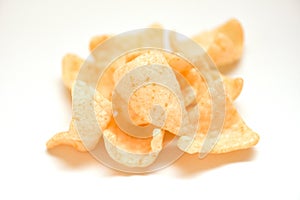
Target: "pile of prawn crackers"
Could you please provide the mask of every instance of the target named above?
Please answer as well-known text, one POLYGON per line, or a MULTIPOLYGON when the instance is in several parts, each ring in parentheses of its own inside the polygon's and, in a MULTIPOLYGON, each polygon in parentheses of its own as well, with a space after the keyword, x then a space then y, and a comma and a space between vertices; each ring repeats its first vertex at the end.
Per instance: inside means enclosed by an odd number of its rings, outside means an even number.
MULTIPOLYGON (((47 148, 51 149, 61 145, 68 145, 82 152, 87 152, 92 150, 99 144, 99 140, 103 137, 106 151, 111 158, 120 164, 131 167, 145 167, 150 165, 158 158, 160 153, 172 138, 177 138, 177 147, 183 152, 190 154, 200 153, 211 125, 212 111, 212 102, 207 82, 203 76, 197 72, 191 63, 173 54, 150 49, 138 52, 130 53, 117 59, 106 72, 106 76, 101 83, 101 89, 93 88, 86 82, 77 80, 77 76, 85 60, 74 54, 66 54, 62 61, 62 77, 64 85, 69 89, 71 94, 76 81, 77 88, 84 94, 89 91, 93 91, 93 99, 95 116, 98 123, 98 129, 102 130, 96 134, 88 134, 95 129, 88 123, 80 130, 80 135, 75 123, 83 119, 84 115, 74 111, 68 131, 60 132, 54 135, 47 143, 47 148), (119 81, 130 71, 145 64, 151 68, 152 64, 163 66, 164 75, 173 91, 169 91, 168 89, 157 84, 148 84, 135 91, 130 98, 128 112, 134 124, 142 127, 152 123, 149 113, 154 105, 160 105, 168 114, 160 127, 153 130, 153 136, 143 138, 125 133, 118 125, 113 115, 112 102, 112 93, 119 81), (200 123, 192 140, 189 137, 188 129, 183 128, 196 121, 200 123), (174 71, 178 72, 189 84, 180 83, 174 71), (198 117, 193 117, 196 108, 199 113, 198 117)), ((210 150, 209 154, 220 154, 250 148, 257 144, 259 140, 259 135, 248 127, 239 114, 233 103, 240 94, 243 87, 243 78, 231 78, 220 74, 225 92, 225 113, 223 125, 215 144, 210 150)), ((207 53, 218 69, 229 67, 237 62, 242 56, 244 43, 243 30, 239 21, 232 19, 212 30, 203 32, 190 38, 200 45, 207 53)), ((92 38, 88 48, 91 52, 112 36, 103 34, 92 38)), ((148 69, 154 73, 155 69, 148 69)))

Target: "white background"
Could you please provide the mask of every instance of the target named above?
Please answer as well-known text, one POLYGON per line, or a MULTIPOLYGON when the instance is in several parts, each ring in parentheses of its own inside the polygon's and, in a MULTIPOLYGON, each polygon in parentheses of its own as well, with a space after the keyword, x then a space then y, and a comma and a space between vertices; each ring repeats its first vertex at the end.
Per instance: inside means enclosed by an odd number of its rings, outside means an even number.
POLYGON ((157 199, 163 197, 171 199, 300 199, 300 144, 299 118, 300 110, 300 56, 299 52, 300 38, 300 0, 241 1, 237 0, 217 1, 206 0, 202 1, 165 1, 158 0, 144 1, 61 1, 57 0, 47 1, 30 0, 24 1, 0 0, 0 139, 0 199, 22 199, 26 198, 37 199, 102 199, 106 198, 157 199), (127 175, 107 168, 93 159, 89 154, 79 153, 68 147, 60 147, 50 152, 46 150, 45 143, 56 132, 67 130, 71 114, 70 97, 61 80, 61 57, 70 51, 84 57, 88 56, 88 40, 94 35, 106 33, 119 33, 136 28, 143 28, 154 22, 160 22, 167 28, 189 35, 217 26, 233 16, 241 21, 245 30, 245 52, 239 65, 226 74, 230 76, 241 76, 244 80, 244 89, 235 104, 248 125, 262 136, 259 143, 254 149, 207 157, 203 160, 198 160, 196 155, 185 155, 170 167, 155 173, 143 175, 127 175))

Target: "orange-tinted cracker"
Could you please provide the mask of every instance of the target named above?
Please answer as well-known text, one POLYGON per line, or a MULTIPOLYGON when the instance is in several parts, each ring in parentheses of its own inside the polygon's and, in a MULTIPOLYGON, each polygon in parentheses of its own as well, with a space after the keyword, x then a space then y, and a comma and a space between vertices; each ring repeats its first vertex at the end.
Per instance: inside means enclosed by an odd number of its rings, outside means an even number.
MULTIPOLYGON (((179 135, 187 128, 189 122, 186 111, 184 106, 183 99, 178 82, 175 75, 169 66, 163 54, 157 51, 149 51, 137 57, 133 60, 125 65, 117 69, 114 75, 114 79, 116 83, 127 73, 134 69, 138 67, 147 65, 149 73, 147 74, 152 74, 156 73, 165 78, 168 88, 165 87, 158 84, 151 84, 145 85, 141 87, 133 93, 130 99, 129 104, 129 111, 131 118, 135 124, 142 125, 151 123, 171 132, 174 134, 179 135), (156 123, 151 120, 150 113, 154 105, 159 105, 165 112, 166 119, 164 124, 159 124, 162 120, 156 118, 158 123, 156 123), (159 71, 155 71, 156 69, 149 65, 156 64, 161 65, 159 71)), ((128 87, 131 87, 131 85, 136 85, 135 80, 132 80, 128 87)), ((153 77, 147 77, 151 81, 153 77)))
POLYGON ((226 92, 231 99, 232 101, 236 99, 240 94, 242 90, 243 86, 243 79, 241 78, 231 78, 224 76, 222 76, 223 82, 225 89, 226 92))
POLYGON ((126 62, 126 58, 124 55, 113 62, 111 64, 109 67, 107 67, 103 73, 101 79, 100 76, 98 81, 97 88, 97 89, 103 96, 109 100, 111 100, 112 92, 114 88, 114 82, 113 77, 114 79, 114 73, 116 69, 120 66, 124 65, 126 62))
POLYGON ((71 89, 80 69, 81 65, 83 64, 84 60, 78 56, 74 54, 68 54, 64 56, 62 60, 62 78, 65 86, 69 89, 71 89))
POLYGON ((239 21, 235 19, 231 19, 224 24, 214 29, 214 30, 201 33, 191 38, 197 42, 206 50, 208 54, 216 64, 219 67, 226 66, 231 64, 239 60, 242 54, 244 42, 243 29, 239 21))
POLYGON ((121 66, 115 71, 114 76, 114 80, 116 84, 126 73, 127 73, 133 69, 142 66, 155 64, 164 65, 168 65, 168 64, 164 56, 158 51, 149 51, 151 50, 143 52, 143 54, 139 55, 138 52, 132 55, 138 55, 132 59, 131 60, 131 61, 126 63, 125 65, 121 66))
POLYGON ((112 119, 107 129, 103 132, 104 141, 106 149, 111 158, 120 163, 127 166, 134 167, 145 167, 153 163, 158 156, 162 148, 163 139, 164 133, 159 129, 155 129, 152 137, 144 138, 137 138, 129 135, 120 130, 112 119))
MULTIPOLYGON (((197 74, 191 71, 187 76, 191 82, 193 88, 197 95, 196 100, 198 104, 198 107, 189 107, 188 110, 191 119, 191 123, 195 124, 199 122, 199 127, 195 139, 191 143, 192 137, 188 136, 183 136, 179 139, 178 146, 184 151, 190 153, 195 153, 200 152, 203 146, 204 139, 211 125, 211 116, 212 112, 211 105, 211 98, 206 82, 201 79, 197 74), (193 112, 197 112, 197 108, 199 113, 199 118, 195 119, 193 116, 193 112), (188 144, 192 144, 187 148, 188 144)), ((231 98, 227 93, 226 97, 225 108, 225 116, 223 129, 220 136, 218 141, 210 153, 223 153, 232 151, 240 149, 244 149, 249 148, 253 146, 259 141, 259 137, 257 133, 253 132, 243 121, 238 113, 234 107, 231 98)), ((225 93, 227 92, 225 89, 225 93)))
MULTIPOLYGON (((228 97, 226 100, 226 114, 224 126, 221 132, 216 144, 213 148, 210 153, 224 153, 242 149, 246 149, 252 147, 258 143, 259 139, 259 135, 248 127, 242 119, 234 107, 230 99, 228 97)), ((200 128, 198 132, 192 143, 190 136, 183 136, 179 139, 178 146, 184 151, 191 154, 200 152, 203 147, 204 141, 207 134, 208 126, 210 125, 208 117, 203 117, 204 121, 200 121, 200 128), (184 148, 189 145, 191 141, 191 145, 186 149, 184 148)))
MULTIPOLYGON (((178 56, 172 54, 166 53, 163 55, 167 58, 168 63, 175 71, 179 73, 184 77, 189 79, 189 80, 194 82, 193 80, 198 78, 195 70, 191 64, 184 59, 178 56)), ((224 86, 228 95, 234 100, 238 97, 242 90, 243 86, 243 79, 241 78, 230 78, 223 75, 222 74, 222 78, 224 86)), ((182 96, 186 97, 189 97, 189 93, 186 93, 182 96)), ((179 78, 178 80, 182 88, 182 83, 179 78)), ((200 79, 198 80, 204 81, 204 79, 200 79)), ((187 89, 183 87, 182 90, 187 89)))
POLYGON ((82 151, 83 152, 87 151, 87 150, 84 145, 74 126, 73 121, 70 124, 70 126, 69 131, 57 133, 48 141, 46 145, 48 149, 51 149, 57 147, 55 146, 64 145, 70 146, 74 148, 78 151, 82 151))
MULTIPOLYGON (((62 61, 62 76, 63 82, 66 87, 71 90, 73 86, 81 67, 85 61, 81 58, 78 56, 74 54, 68 54, 66 55, 65 55, 62 61)), ((113 74, 116 68, 121 65, 124 65, 127 60, 127 57, 123 56, 112 62, 110 66, 105 72, 103 76, 99 81, 98 86, 97 84, 97 89, 105 98, 110 99, 111 99, 111 93, 114 87, 113 74)), ((92 63, 85 69, 90 72, 89 73, 93 74, 98 72, 98 70, 92 63)))
POLYGON ((110 37, 109 35, 98 35, 100 36, 95 36, 91 38, 89 45, 89 50, 92 51, 99 45, 110 37))
POLYGON ((174 134, 179 135, 181 130, 180 128, 182 121, 181 105, 176 96, 166 88, 159 85, 148 85, 140 88, 132 95, 129 104, 130 110, 130 114, 131 118, 135 124, 144 125, 150 123, 161 127, 162 129, 167 130, 174 134), (157 115, 150 116, 151 108, 152 110, 153 105, 159 105, 165 112, 165 123, 163 124, 158 123, 163 121, 159 112, 158 111, 157 115))

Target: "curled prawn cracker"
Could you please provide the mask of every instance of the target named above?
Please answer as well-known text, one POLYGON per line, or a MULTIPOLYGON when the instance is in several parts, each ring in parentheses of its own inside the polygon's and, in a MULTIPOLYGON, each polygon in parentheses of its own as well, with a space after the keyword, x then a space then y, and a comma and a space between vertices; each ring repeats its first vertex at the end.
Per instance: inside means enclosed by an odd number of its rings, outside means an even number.
POLYGON ((101 62, 106 65, 112 61, 112 59, 116 59, 119 56, 125 53, 138 48, 149 47, 158 47, 162 48, 164 44, 163 31, 159 31, 156 29, 144 29, 136 31, 132 31, 121 34, 116 37, 112 37, 106 42, 101 41, 101 45, 97 44, 98 48, 96 48, 92 51, 92 55, 95 60, 101 62))
POLYGON ((164 55, 167 61, 170 66, 171 67, 177 72, 183 75, 187 73, 188 72, 193 69, 193 65, 192 64, 181 57, 177 55, 169 53, 164 53, 164 55))
POLYGON ((152 124, 170 132, 174 134, 179 135, 188 130, 189 125, 189 121, 184 104, 184 99, 181 93, 180 87, 173 71, 169 66, 163 54, 158 51, 149 51, 137 57, 132 61, 117 69, 114 75, 114 79, 117 84, 116 91, 125 99, 130 96, 129 103, 129 113, 131 118, 135 124, 140 125, 152 124), (159 105, 162 111, 154 108, 159 105), (121 78, 123 82, 117 83, 121 78), (153 115, 149 114, 154 110, 153 115), (133 90, 133 94, 129 92, 133 90))
MULTIPOLYGON (((208 83, 207 83, 205 78, 194 69, 191 69, 191 70, 184 72, 182 76, 185 78, 183 79, 177 79, 180 80, 186 80, 184 81, 179 81, 183 97, 184 97, 184 102, 186 107, 194 103, 195 104, 197 99, 197 95, 196 94, 200 93, 202 91, 201 95, 202 94, 204 94, 203 91, 207 91, 205 95, 209 95, 208 87, 208 83)), ((243 86, 243 79, 241 78, 231 78, 221 75, 226 95, 232 100, 234 100, 238 97, 242 90, 243 86)), ((198 95, 198 98, 202 97, 198 95)))
MULTIPOLYGON (((243 49, 243 30, 240 23, 237 20, 233 19, 211 31, 202 33, 193 37, 193 39, 204 47, 210 56, 217 66, 224 66, 232 63, 236 61, 241 57, 243 49)), ((70 89, 84 60, 73 54, 69 54, 64 57, 63 62, 63 78, 65 85, 70 89)), ((132 39, 137 41, 127 41, 128 44, 123 44, 115 43, 119 48, 123 48, 124 45, 127 46, 133 44, 147 44, 151 41, 155 40, 155 43, 162 44, 162 41, 156 41, 159 38, 158 35, 147 31, 143 37, 132 39)), ((91 51, 106 40, 112 36, 109 35, 100 35, 92 38, 89 45, 91 51)), ((187 70, 180 64, 181 60, 177 58, 178 60, 174 59, 169 62, 170 65, 180 72, 180 70, 187 70)), ((141 54, 138 53, 132 53, 127 55, 125 61, 128 62, 141 54)), ((104 55, 100 56, 105 58, 106 52, 98 52, 104 55)), ((155 28, 161 28, 160 26, 155 28)), ((99 55, 96 52, 95 55, 99 55)), ((104 95, 107 97, 108 95, 104 95)))
POLYGON ((55 146, 62 145, 69 145, 74 147, 79 151, 85 151, 94 149, 98 142, 102 134, 102 130, 106 128, 111 118, 111 102, 106 99, 98 92, 93 89, 85 83, 80 81, 75 85, 79 88, 76 89, 78 97, 78 99, 73 106, 73 114, 69 130, 68 132, 62 132, 57 134, 52 138, 48 141, 47 146, 48 149, 54 148, 55 146), (92 96, 95 91, 95 95, 90 102, 91 94, 92 96))
POLYGON ((77 151, 86 152, 87 150, 82 142, 82 141, 75 128, 73 122, 71 122, 70 125, 69 131, 57 133, 48 141, 46 145, 48 149, 51 149, 57 147, 55 146, 65 145, 70 146, 76 149, 77 151))
POLYGON ((77 78, 78 74, 81 69, 82 66, 84 66, 84 69, 81 74, 81 80, 83 79, 89 85, 93 85, 90 83, 94 83, 97 79, 99 77, 95 77, 95 74, 98 74, 100 70, 96 65, 96 63, 92 61, 85 60, 74 54, 68 54, 63 57, 62 64, 62 78, 64 83, 66 87, 72 90, 72 89, 77 78))
MULTIPOLYGON (((129 63, 137 57, 146 52, 145 50, 141 52, 134 52, 120 58, 113 62, 100 80, 97 86, 97 90, 101 92, 106 99, 111 99, 111 95, 114 85, 114 81, 111 81, 119 75, 113 74, 118 67, 128 63, 127 70, 134 67, 129 67, 134 63, 129 63)), ((77 77, 77 75, 84 61, 83 59, 76 55, 72 54, 68 54, 64 56, 62 64, 62 76, 64 84, 67 88, 71 89, 77 77)), ((177 56, 165 53, 164 55, 166 58, 169 65, 176 71, 180 73, 185 76, 192 69, 192 65, 183 59, 177 56)), ((238 97, 243 87, 243 80, 240 78, 230 78, 222 75, 226 90, 228 90, 228 93, 234 101, 238 97)), ((94 73, 93 67, 90 67, 90 73, 94 73)), ((188 95, 184 95, 184 97, 188 97, 188 95)), ((120 69, 118 73, 123 70, 120 69)))
POLYGON ((106 70, 98 80, 97 86, 96 86, 98 91, 106 98, 109 100, 111 100, 112 93, 115 85, 113 78, 114 78, 114 73, 116 69, 120 66, 124 65, 126 62, 126 58, 127 57, 123 56, 111 63, 109 67, 104 70, 106 70))
MULTIPOLYGON (((181 136, 178 142, 178 147, 182 150, 190 154, 195 153, 208 151, 205 141, 212 138, 206 138, 208 132, 211 126, 215 124, 211 124, 212 114, 212 100, 208 88, 207 84, 191 70, 187 75, 187 78, 190 82, 192 87, 196 94, 196 100, 197 104, 191 104, 187 109, 189 116, 191 120, 191 124, 199 123, 197 133, 194 137, 187 135, 181 136), (201 113, 196 117, 195 113, 201 113)), ((217 142, 213 148, 210 153, 223 153, 233 151, 240 149, 244 149, 249 148, 255 145, 259 140, 258 134, 254 132, 245 124, 236 110, 233 105, 231 96, 227 93, 230 91, 225 89, 226 98, 224 103, 225 109, 225 113, 224 124, 219 136, 217 142)))
MULTIPOLYGON (((188 83, 188 84, 179 81, 184 99, 185 101, 185 105, 188 106, 193 102, 195 101, 195 95, 192 95, 199 92, 199 90, 206 91, 208 90, 208 84, 203 76, 199 74, 194 70, 191 70, 191 71, 184 75, 188 83), (194 85, 193 87, 190 85, 194 85)), ((221 76, 226 95, 233 101, 239 96, 243 88, 243 79, 241 78, 232 78, 222 75, 221 76)))
POLYGON ((134 123, 138 125, 145 125, 150 123, 154 125, 170 132, 176 135, 180 135, 187 131, 186 128, 189 122, 186 111, 185 111, 184 116, 182 113, 181 104, 175 94, 168 89, 159 85, 151 84, 142 87, 135 91, 131 97, 129 103, 129 110, 130 116, 134 123), (160 108, 156 107, 160 105, 160 108))
MULTIPOLYGON (((226 95, 228 96, 233 100, 234 100, 238 97, 241 92, 243 88, 243 79, 241 78, 232 78, 222 75, 220 75, 222 79, 226 95)), ((199 92, 199 90, 203 90, 203 89, 208 87, 207 83, 204 77, 202 76, 194 70, 191 70, 186 76, 188 80, 191 80, 191 84, 196 88, 197 92, 199 92)))
POLYGON ((231 19, 224 24, 218 27, 213 30, 201 33, 191 38, 198 43, 206 50, 208 54, 216 64, 219 67, 226 66, 231 64, 239 60, 242 54, 244 42, 243 29, 240 22, 235 19, 231 19))
MULTIPOLYGON (((84 73, 81 73, 85 80, 89 80, 89 78, 95 76, 95 74, 99 73, 99 68, 97 68, 93 62, 87 61, 74 54, 69 54, 65 55, 62 61, 62 77, 64 85, 69 89, 72 90, 73 85, 77 78, 77 76, 80 70, 81 66, 85 65, 84 73)), ((116 68, 126 63, 127 57, 124 56, 119 58, 110 64, 110 66, 106 72, 103 75, 96 86, 98 91, 107 99, 111 99, 111 93, 113 89, 114 85, 113 78, 113 74, 116 68)), ((91 81, 92 82, 95 80, 91 81)))
POLYGON ((133 69, 138 67, 143 66, 155 64, 162 65, 168 65, 168 64, 163 54, 158 51, 153 51, 150 50, 143 52, 143 54, 137 56, 129 62, 124 65, 119 67, 115 72, 114 75, 114 80, 116 84, 125 74, 129 72, 133 69))
MULTIPOLYGON (((254 146, 258 143, 259 139, 259 135, 248 127, 242 119, 232 104, 231 100, 228 97, 226 100, 226 113, 224 125, 222 131, 217 139, 216 143, 209 153, 217 154, 230 152, 242 149, 246 149, 254 146)), ((182 150, 186 152, 191 154, 198 153, 202 153, 206 151, 205 141, 210 138, 206 138, 208 128, 210 124, 206 116, 206 121, 201 121, 200 126, 195 137, 185 136, 180 137, 178 141, 178 147, 182 150)))
POLYGON ((144 167, 148 166, 154 162, 162 149, 163 139, 164 134, 162 130, 158 129, 154 129, 152 137, 146 138, 138 138, 128 135, 120 130, 115 123, 113 119, 106 130, 105 129, 103 135, 105 147, 110 157, 117 162, 130 167, 144 167))

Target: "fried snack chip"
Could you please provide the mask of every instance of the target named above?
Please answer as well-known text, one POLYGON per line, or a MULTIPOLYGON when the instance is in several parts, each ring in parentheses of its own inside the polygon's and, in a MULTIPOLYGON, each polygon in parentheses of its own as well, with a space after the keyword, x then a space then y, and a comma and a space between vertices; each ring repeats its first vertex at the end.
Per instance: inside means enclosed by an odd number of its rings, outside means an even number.
POLYGON ((128 83, 125 89, 121 88, 119 89, 119 93, 124 93, 130 88, 134 89, 140 83, 148 83, 150 84, 144 85, 134 92, 131 97, 129 103, 130 110, 129 110, 131 118, 135 124, 140 125, 152 124, 157 126, 174 134, 179 135, 188 129, 189 120, 184 106, 184 102, 182 94, 174 72, 169 66, 163 54, 158 51, 148 51, 132 60, 116 70, 114 75, 114 79, 116 83, 125 75, 134 69, 141 66, 146 66, 145 68, 141 69, 142 73, 135 73, 128 78, 128 83), (154 105, 159 105, 166 114, 165 120, 159 112, 154 116, 149 116, 154 105), (156 84, 160 79, 162 84, 164 85, 156 84), (154 64, 158 65, 160 66, 151 66, 154 64))
POLYGON ((104 130, 108 124, 111 118, 111 102, 102 96, 103 95, 93 89, 85 83, 79 80, 77 84, 77 89, 81 92, 79 97, 78 105, 76 106, 77 110, 74 110, 69 130, 68 132, 62 132, 57 134, 50 139, 47 144, 47 148, 50 149, 56 146, 61 145, 69 145, 74 147, 79 151, 84 151, 91 150, 97 145, 98 141, 102 134, 102 130, 104 130), (96 126, 92 123, 91 116, 87 115, 86 109, 92 109, 86 106, 89 101, 89 97, 94 94, 95 91, 95 95, 92 102, 94 107, 95 116, 97 121, 96 126), (82 134, 80 135, 78 134, 78 130, 82 134))
POLYGON ((242 90, 243 86, 243 82, 244 82, 242 78, 231 78, 224 76, 222 76, 223 82, 225 89, 226 92, 232 101, 234 101, 240 94, 242 90))
POLYGON ((131 58, 130 57, 131 61, 126 63, 125 65, 120 67, 115 71, 114 76, 114 80, 116 84, 126 73, 137 67, 149 65, 154 64, 164 65, 168 65, 168 64, 164 56, 158 51, 149 51, 151 50, 144 52, 144 54, 137 54, 139 53, 134 54, 135 58, 131 58))
MULTIPOLYGON (((168 53, 163 53, 166 58, 169 65, 177 72, 187 79, 190 84, 195 84, 195 81, 200 81, 204 82, 205 81, 203 77, 199 77, 197 72, 195 70, 191 64, 184 59, 176 55, 168 53)), ((242 90, 243 86, 243 79, 241 78, 230 78, 223 75, 222 74, 222 78, 223 82, 226 92, 231 98, 233 100, 234 100, 238 97, 242 90)), ((194 90, 189 86, 191 85, 181 82, 182 78, 177 78, 182 89, 182 92, 185 99, 185 105, 187 106, 194 101, 191 99, 192 95, 190 94, 194 93, 194 90)), ((201 89, 198 87, 194 87, 196 88, 201 89)))
MULTIPOLYGON (((193 37, 193 39, 201 45, 207 52, 218 67, 226 66, 235 62, 241 57, 243 49, 243 30, 241 25, 236 19, 232 19, 227 22, 211 31, 203 32, 193 37)), ((73 54, 69 54, 64 57, 62 65, 63 76, 63 80, 67 88, 71 89, 72 84, 76 77, 84 60, 73 54)), ((99 45, 112 36, 108 35, 100 35, 98 36, 94 36, 91 40, 89 46, 90 51, 92 51, 99 45)), ((176 56, 170 57, 165 55, 171 67, 179 67, 176 69, 178 72, 182 72, 179 70, 187 71, 180 62, 184 61, 176 56)), ((126 63, 132 60, 136 57, 142 53, 137 52, 126 55, 126 63)), ((161 28, 161 25, 153 25, 149 27, 153 28, 161 28)), ((142 40, 150 40, 151 38, 142 38, 142 40)), ((151 35, 147 36, 151 37, 151 35)))
MULTIPOLYGON (((242 119, 234 107, 230 99, 228 97, 226 100, 226 114, 224 126, 218 139, 215 145, 209 153, 217 154, 229 152, 242 149, 246 149, 256 145, 259 140, 259 135, 248 127, 242 119)), ((198 153, 202 150, 207 133, 209 122, 207 118, 203 117, 207 121, 202 121, 199 129, 195 137, 181 136, 178 142, 178 147, 182 150, 186 152, 191 154, 198 153)))
MULTIPOLYGON (((85 61, 81 58, 73 54, 67 54, 62 60, 62 76, 65 86, 71 90, 73 101, 73 110, 72 119, 68 131, 57 133, 47 143, 47 148, 51 149, 59 145, 69 145, 80 151, 89 151, 94 149, 98 143, 99 139, 103 136, 105 148, 111 158, 121 164, 131 167, 146 167, 154 162, 164 147, 175 137, 179 137, 177 145, 179 149, 189 154, 200 153, 206 150, 206 140, 211 126, 212 112, 212 102, 208 85, 204 77, 189 62, 175 54, 167 53, 155 50, 144 50, 131 52, 118 58, 111 63, 109 59, 114 50, 108 44, 106 48, 104 41, 110 38, 110 35, 93 36, 89 44, 92 58, 85 61), (112 108, 117 103, 112 100, 117 92, 122 100, 127 103, 129 117, 137 127, 145 127, 149 125, 156 127, 147 137, 130 133, 118 126, 117 118, 112 118, 112 108), (98 74, 102 68, 106 70, 102 77, 98 80, 96 88, 92 88, 96 80, 91 80, 94 74, 98 74), (76 80, 80 69, 84 64, 83 79, 87 82, 76 80), (196 135, 192 135, 191 126, 197 127, 196 135), (103 66, 96 65, 96 61, 102 61, 103 66), (103 48, 95 48, 101 44, 103 48), (159 109, 163 111, 152 112, 159 109), (105 68, 108 62, 110 66, 105 68)), ((215 144, 209 153, 218 154, 253 147, 259 140, 259 136, 246 125, 232 103, 239 95, 243 87, 243 78, 230 78, 219 74, 223 82, 226 96, 225 109, 225 116, 223 128, 215 144)), ((241 25, 237 20, 233 19, 213 30, 194 36, 193 40, 201 45, 219 68, 233 63, 239 60, 243 51, 243 30, 241 25)), ((143 35, 133 35, 126 41, 112 38, 112 42, 120 51, 132 46, 146 46, 154 43, 160 46, 163 42, 160 38, 162 33, 148 31, 143 35)), ((161 25, 154 24, 150 27, 162 29, 161 25)), ((114 110, 114 117, 121 114, 114 110)))
MULTIPOLYGON (((182 150, 188 153, 197 153, 201 151, 210 126, 211 126, 211 114, 212 116, 211 99, 210 94, 206 82, 198 74, 191 70, 186 76, 189 80, 197 96, 196 99, 198 107, 193 106, 188 108, 188 112, 192 123, 196 123, 200 122, 199 125, 196 136, 181 136, 178 142, 178 147, 182 150), (200 113, 197 119, 193 116, 193 113, 198 111, 200 113)), ((224 125, 221 133, 216 144, 210 153, 223 153, 232 151, 240 149, 245 149, 253 146, 259 141, 259 137, 257 133, 253 132, 243 121, 234 107, 232 103, 232 97, 228 95, 228 90, 225 90, 226 94, 225 115, 224 125)), ((231 85, 236 83, 233 82, 241 82, 238 78, 237 81, 233 81, 231 85)), ((237 92, 231 91, 232 94, 237 94, 237 92)))
MULTIPOLYGON (((197 77, 197 73, 193 70, 191 65, 184 60, 178 57, 170 57, 170 54, 163 54, 168 59, 166 63, 165 58, 158 54, 159 56, 152 52, 150 52, 150 56, 145 52, 137 52, 120 59, 116 63, 115 61, 114 67, 110 67, 105 76, 99 83, 99 91, 101 88, 101 94, 105 93, 105 98, 111 99, 111 92, 114 86, 112 82, 112 78, 118 80, 120 76, 127 72, 134 67, 152 63, 170 64, 170 65, 174 70, 179 71, 189 80, 191 84, 196 84, 196 91, 190 87, 184 88, 181 90, 185 101, 189 101, 189 103, 185 102, 186 107, 196 99, 187 99, 191 96, 190 94, 199 90, 205 90, 201 87, 199 87, 204 84, 204 79, 197 77), (131 60, 126 65, 126 67, 117 68, 128 60, 131 60), (195 82, 201 80, 201 84, 195 82), (114 74, 116 67, 118 70, 114 74)), ((136 91, 131 100, 130 108, 136 108, 131 110, 131 117, 136 124, 144 125, 149 123, 151 121, 148 115, 151 105, 160 103, 161 106, 170 105, 169 112, 168 123, 166 123, 164 128, 173 133, 178 133, 178 129, 180 125, 179 120, 181 116, 180 109, 178 109, 180 105, 172 95, 174 95, 165 89, 157 85, 153 86, 144 87, 144 91, 140 90, 136 91), (158 92, 151 95, 143 95, 145 94, 149 94, 152 89, 158 92), (148 98, 153 98, 152 103, 144 106, 148 104, 141 102, 151 102, 148 98), (172 116, 178 116, 176 121, 172 116), (165 96, 165 101, 160 97, 165 96), (137 111, 136 107, 141 107, 137 111), (139 115, 136 113, 144 113, 139 115), (176 124, 176 126, 172 125, 176 124), (161 95, 166 94, 168 95, 161 95)), ((65 144, 72 145, 80 151, 84 149, 76 130, 75 131, 73 121, 70 126, 69 132, 62 132, 54 136, 47 146, 51 148, 60 144, 65 144)), ((223 76, 224 85, 229 96, 234 100, 239 94, 242 89, 243 82, 241 78, 233 79, 223 76)), ((80 60, 83 62, 78 56, 69 54, 65 56, 63 63, 68 63, 64 65, 64 69, 78 69, 80 62, 75 62, 80 60), (76 63, 78 67, 72 67, 72 64, 76 66, 76 63)), ((74 79, 67 79, 73 82, 77 74, 72 76, 74 79)), ((73 83, 68 84, 72 85, 73 83)))
POLYGON ((64 56, 62 60, 62 77, 64 85, 69 89, 71 89, 80 69, 80 68, 84 61, 84 59, 83 59, 78 56, 74 54, 68 54, 64 56))
MULTIPOLYGON (((111 91, 113 90, 114 84, 113 79, 119 79, 115 73, 116 68, 120 66, 130 62, 142 54, 147 52, 143 51, 141 52, 136 52, 130 53, 120 58, 113 62, 104 75, 100 81, 97 88, 106 99, 111 99, 111 91)), ((68 54, 64 56, 62 63, 62 75, 63 81, 65 85, 68 89, 71 89, 79 71, 82 64, 83 64, 84 60, 78 56, 74 54, 68 54)), ((167 63, 176 71, 184 75, 192 69, 193 69, 192 65, 183 59, 177 56, 170 54, 164 53, 165 58, 167 59, 167 63)), ((234 100, 238 97, 242 90, 243 86, 243 78, 230 78, 223 75, 223 79, 225 87, 230 97, 234 100)))
POLYGON ((213 30, 201 33, 193 37, 192 38, 204 48, 215 63, 219 67, 227 66, 239 60, 242 54, 243 50, 244 41, 243 34, 243 30, 241 24, 236 19, 232 19, 213 30))
POLYGON ((113 81, 115 70, 120 66, 124 65, 126 62, 126 56, 122 56, 110 64, 110 65, 107 69, 103 74, 101 78, 98 80, 97 89, 103 96, 109 100, 111 100, 112 92, 114 88, 114 81, 113 81))
POLYGON ((111 158, 120 163, 127 166, 132 167, 145 167, 151 164, 155 161, 159 154, 162 148, 164 132, 159 129, 154 129, 152 137, 146 138, 137 138, 129 135, 120 130, 113 120, 111 120, 110 124, 103 134, 104 142, 106 149, 111 158))
POLYGON ((164 55, 169 65, 177 72, 183 75, 187 73, 188 72, 193 69, 193 68, 192 64, 188 62, 184 59, 180 57, 177 55, 168 53, 164 53, 164 55))
MULTIPOLYGON (((63 82, 66 87, 71 90, 73 86, 78 74, 81 67, 84 63, 84 62, 88 62, 86 64, 91 65, 88 69, 89 72, 85 75, 87 76, 91 75, 89 74, 97 73, 98 69, 92 65, 94 64, 86 61, 78 56, 74 54, 68 54, 63 57, 62 64, 62 76, 63 82)), ((128 58, 127 56, 123 56, 112 62, 110 66, 103 76, 99 81, 98 86, 97 84, 97 89, 105 98, 110 99, 111 99, 111 93, 114 87, 113 76, 115 70, 118 66, 123 65, 127 62, 128 58)))
MULTIPOLYGON (((189 98, 191 96, 190 93, 194 92, 195 94, 200 93, 201 89, 203 91, 207 91, 207 84, 205 78, 197 73, 195 69, 193 69, 183 75, 188 81, 190 85, 181 86, 182 88, 183 95, 185 98, 189 98), (194 87, 189 86, 194 84, 194 87)), ((238 97, 242 90, 243 86, 243 79, 241 78, 230 78, 223 75, 221 76, 224 86, 225 92, 229 98, 233 101, 238 97)), ((188 100, 190 103, 194 100, 190 99, 188 100)), ((190 104, 186 105, 187 106, 190 104)))
MULTIPOLYGON (((222 25, 210 31, 206 31, 192 37, 193 41, 194 40, 202 46, 218 67, 222 67, 227 66, 239 60, 241 56, 243 51, 244 41, 244 36, 243 29, 239 21, 235 19, 231 19, 222 25)), ((101 35, 99 36, 94 36, 90 42, 90 49, 91 51, 100 44, 111 36, 105 35, 101 35)), ((152 28, 162 28, 162 26, 158 24, 154 24, 149 27, 152 28)))
POLYGON ((106 35, 100 35, 98 36, 91 37, 93 38, 90 40, 89 46, 89 50, 92 52, 95 48, 106 40, 112 36, 106 35))
MULTIPOLYGON (((74 54, 67 54, 63 57, 62 62, 62 77, 64 84, 68 89, 72 90, 73 86, 81 67, 84 65, 86 65, 84 73, 81 73, 85 76, 84 80, 88 80, 88 81, 85 82, 89 85, 89 78, 91 75, 99 72, 99 70, 96 66, 94 62, 89 61, 85 60, 74 54)), ((91 83, 94 80, 90 80, 91 83)))
POLYGON ((74 124, 73 119, 72 122, 70 124, 69 130, 65 132, 61 132, 56 134, 48 141, 46 145, 48 149, 51 149, 57 146, 62 145, 67 145, 72 147, 76 149, 77 151, 86 152, 87 150, 84 145, 81 139, 74 126, 74 124))

